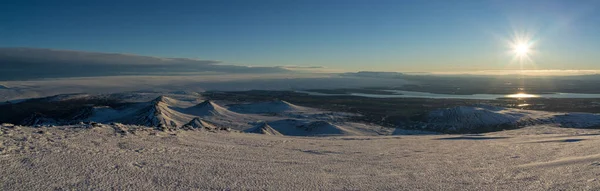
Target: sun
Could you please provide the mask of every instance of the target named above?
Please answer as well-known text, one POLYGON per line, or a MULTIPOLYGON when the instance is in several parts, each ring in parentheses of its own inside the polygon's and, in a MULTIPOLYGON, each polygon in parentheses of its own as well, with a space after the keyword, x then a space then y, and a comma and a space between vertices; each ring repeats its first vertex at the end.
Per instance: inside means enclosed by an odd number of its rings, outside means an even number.
POLYGON ((514 51, 517 56, 524 56, 528 54, 530 50, 530 45, 526 43, 519 43, 514 46, 514 51))
MULTIPOLYGON (((539 46, 539 37, 535 37, 535 33, 529 30, 521 31, 515 30, 512 35, 507 38, 505 42, 507 42, 506 47, 506 53, 512 57, 509 68, 518 70, 522 77, 529 71, 526 70, 536 70, 538 67, 534 59, 532 58, 541 56, 537 49, 539 46)), ((539 97, 536 95, 524 93, 518 93, 516 94, 509 95, 505 97, 512 98, 521 99, 539 97)), ((521 86, 525 86, 525 78, 522 78, 521 83, 521 86)))
POLYGON ((531 58, 537 54, 537 49, 536 51, 537 44, 536 40, 533 39, 533 35, 528 33, 522 32, 515 32, 510 40, 507 40, 508 49, 507 53, 513 57, 512 63, 518 63, 521 67, 522 70, 526 64, 534 64, 534 60, 531 58))

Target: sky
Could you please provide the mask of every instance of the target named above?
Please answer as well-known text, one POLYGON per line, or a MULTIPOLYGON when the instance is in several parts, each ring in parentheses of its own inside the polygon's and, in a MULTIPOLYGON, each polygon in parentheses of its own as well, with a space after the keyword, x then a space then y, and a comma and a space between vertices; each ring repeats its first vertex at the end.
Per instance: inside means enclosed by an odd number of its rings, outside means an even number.
POLYGON ((27 47, 135 54, 162 57, 173 57, 214 60, 233 65, 260 66, 320 66, 330 69, 344 71, 359 71, 438 72, 525 69, 556 70, 599 70, 600 34, 600 1, 512 0, 453 1, 417 0, 413 1, 391 0, 229 0, 205 1, 201 0, 179 1, 132 0, 72 1, 56 0, 52 1, 6 0, 0 2, 0 47, 27 47), (517 37, 526 40, 531 46, 525 61, 518 61, 509 43, 517 37))

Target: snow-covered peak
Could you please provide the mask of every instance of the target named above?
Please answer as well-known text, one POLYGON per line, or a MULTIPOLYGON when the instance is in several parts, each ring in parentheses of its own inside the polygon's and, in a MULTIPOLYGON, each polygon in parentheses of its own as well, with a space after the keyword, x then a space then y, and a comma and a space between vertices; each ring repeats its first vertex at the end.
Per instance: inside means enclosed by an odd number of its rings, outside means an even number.
POLYGON ((216 126, 212 124, 197 117, 181 127, 184 129, 199 129, 208 130, 213 131, 211 130, 216 130, 217 128, 216 126))
POLYGON ((227 109, 209 100, 206 100, 201 103, 189 108, 185 109, 185 112, 195 116, 233 116, 240 115, 227 109))
POLYGON ((169 98, 165 96, 160 96, 149 103, 150 104, 144 103, 146 106, 141 108, 136 112, 130 115, 124 116, 119 122, 126 124, 132 124, 148 126, 153 127, 158 127, 162 126, 175 128, 180 126, 184 120, 190 118, 190 117, 171 108, 171 105, 177 102, 176 100, 169 98))
POLYGON ((177 105, 179 101, 171 98, 164 95, 162 95, 156 98, 157 99, 152 100, 152 103, 156 105, 156 104, 160 104, 173 105, 177 105))
POLYGON ((249 133, 253 133, 271 135, 283 135, 265 122, 263 122, 252 128, 247 131, 249 133))
POLYGON ((213 109, 220 108, 220 106, 210 100, 206 100, 200 103, 193 107, 200 108, 213 109))

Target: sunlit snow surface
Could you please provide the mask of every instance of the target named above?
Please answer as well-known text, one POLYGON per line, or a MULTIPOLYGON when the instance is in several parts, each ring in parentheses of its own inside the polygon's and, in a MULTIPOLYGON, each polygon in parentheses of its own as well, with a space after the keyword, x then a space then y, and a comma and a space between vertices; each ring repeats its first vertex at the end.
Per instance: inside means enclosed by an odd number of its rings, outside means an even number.
POLYGON ((600 190, 600 156, 597 147, 600 143, 600 130, 569 129, 546 126, 536 126, 515 130, 484 134, 462 135, 371 136, 299 137, 265 135, 219 131, 211 132, 200 130, 180 130, 165 132, 134 126, 120 126, 102 125, 98 127, 81 126, 33 127, 0 127, 0 165, 0 190, 197 190, 600 190))

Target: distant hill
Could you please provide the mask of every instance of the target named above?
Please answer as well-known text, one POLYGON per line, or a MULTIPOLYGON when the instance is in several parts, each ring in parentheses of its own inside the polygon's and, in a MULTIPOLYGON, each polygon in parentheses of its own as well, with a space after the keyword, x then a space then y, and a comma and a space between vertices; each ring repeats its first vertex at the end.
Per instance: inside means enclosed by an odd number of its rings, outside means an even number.
POLYGON ((359 77, 378 78, 401 78, 405 75, 403 73, 393 72, 386 72, 368 71, 358 71, 360 72, 352 73, 346 73, 340 74, 341 76, 350 77, 359 77))
POLYGON ((423 116, 420 123, 415 126, 419 129, 447 133, 478 133, 491 132, 518 128, 536 125, 558 125, 562 127, 575 128, 592 128, 600 125, 600 115, 589 113, 561 113, 540 111, 526 110, 481 105, 479 106, 462 106, 435 110, 429 112, 423 116))

